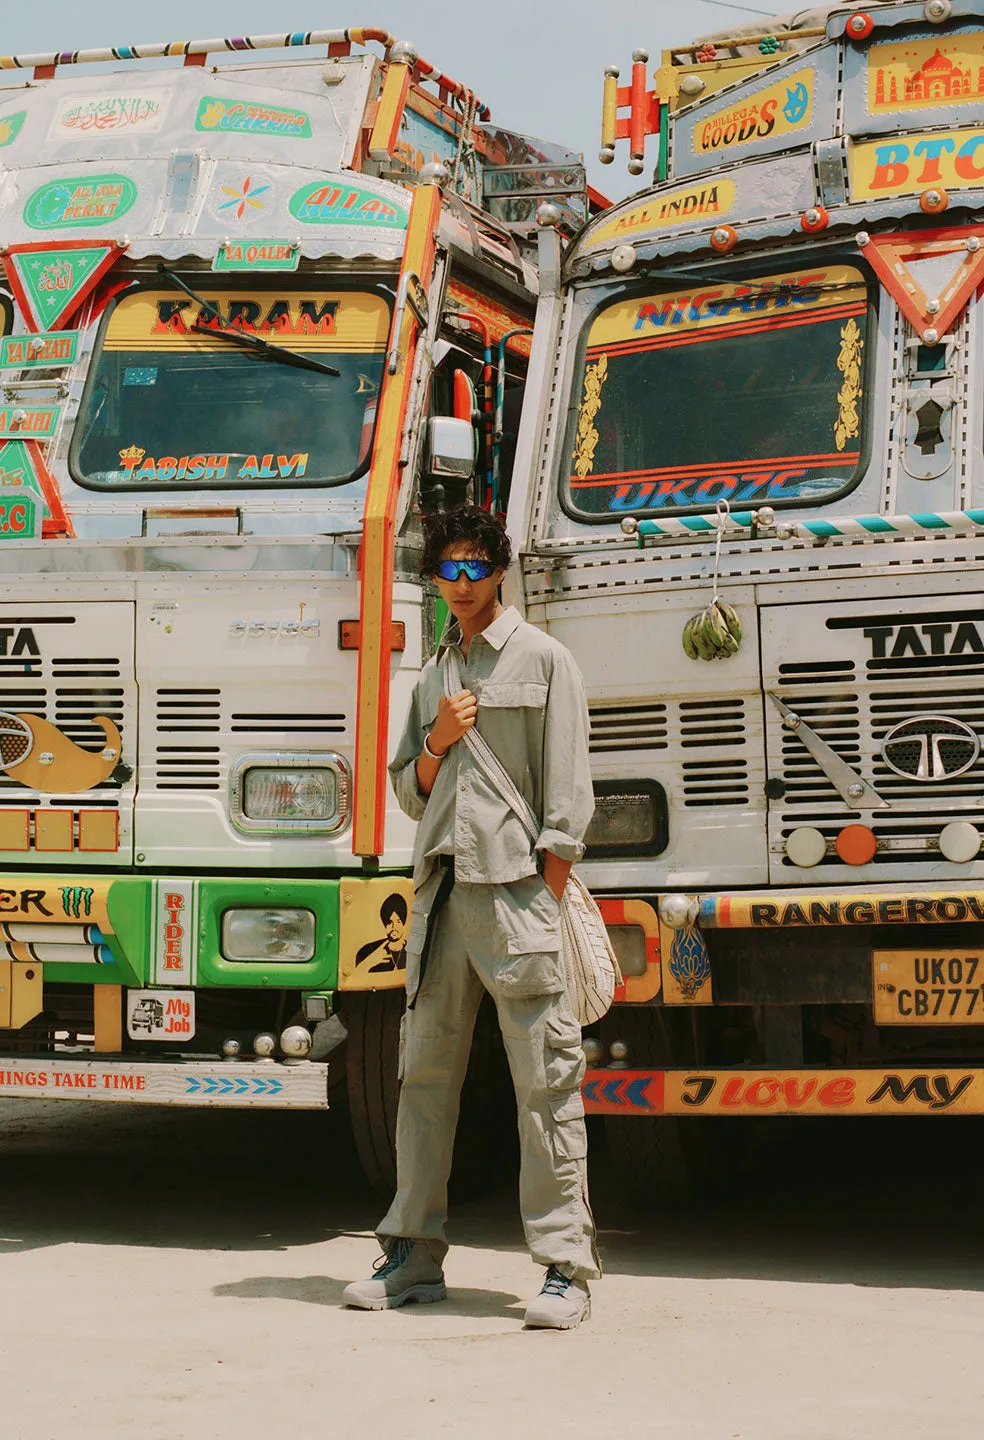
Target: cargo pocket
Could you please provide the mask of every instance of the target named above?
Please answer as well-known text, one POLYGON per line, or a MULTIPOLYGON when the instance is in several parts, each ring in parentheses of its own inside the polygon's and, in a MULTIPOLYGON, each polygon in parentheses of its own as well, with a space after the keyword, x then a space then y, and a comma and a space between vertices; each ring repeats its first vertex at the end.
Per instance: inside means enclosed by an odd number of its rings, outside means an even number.
POLYGON ((545 1037, 545 1061, 548 1101, 553 1123, 552 1142, 557 1160, 580 1160, 586 1157, 587 1143, 581 1087, 585 1069, 580 1029, 575 1022, 552 1017, 547 1023, 545 1037))
POLYGON ((555 949, 521 954, 508 954, 498 968, 494 982, 497 993, 506 999, 528 999, 562 993, 565 987, 559 955, 555 949))
MULTIPOLYGON (((497 884, 493 888, 493 903, 499 928, 509 955, 518 959, 536 953, 561 950, 561 904, 539 874, 535 873, 513 882, 497 884)), ((550 990, 535 993, 554 993, 550 990)))
POLYGON ((550 1106, 553 1122, 552 1140, 554 1153, 558 1160, 583 1160, 587 1154, 587 1140, 582 1097, 579 1090, 550 1096, 550 1106))

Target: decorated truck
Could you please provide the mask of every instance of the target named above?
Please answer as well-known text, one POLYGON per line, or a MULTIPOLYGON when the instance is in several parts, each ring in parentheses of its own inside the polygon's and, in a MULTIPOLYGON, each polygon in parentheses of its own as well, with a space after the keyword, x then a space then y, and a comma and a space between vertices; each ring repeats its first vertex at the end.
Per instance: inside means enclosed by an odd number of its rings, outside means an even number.
POLYGON ((468 499, 505 506, 535 298, 534 212, 550 196, 572 234, 589 214, 581 158, 493 126, 481 100, 383 30, 349 29, 0 58, 0 803, 0 1094, 193 1105, 325 1106, 330 1073, 347 1090, 360 1151, 375 1179, 389 1166, 413 831, 388 797, 385 763, 414 678, 433 648, 437 617, 417 573, 421 510, 468 499))
POLYGON ((655 161, 652 184, 590 221, 566 249, 548 223, 541 232, 540 294, 509 522, 523 549, 513 593, 528 615, 572 649, 587 679, 597 808, 583 875, 600 898, 620 954, 626 984, 605 1024, 588 1035, 587 1110, 605 1116, 615 1156, 638 1191, 653 1197, 691 1179, 751 1133, 726 1117, 984 1114, 984 452, 984 129, 984 4, 975 0, 823 7, 753 23, 667 51, 654 75, 640 50, 624 86, 615 67, 606 72, 602 160, 627 141, 632 173, 655 161))

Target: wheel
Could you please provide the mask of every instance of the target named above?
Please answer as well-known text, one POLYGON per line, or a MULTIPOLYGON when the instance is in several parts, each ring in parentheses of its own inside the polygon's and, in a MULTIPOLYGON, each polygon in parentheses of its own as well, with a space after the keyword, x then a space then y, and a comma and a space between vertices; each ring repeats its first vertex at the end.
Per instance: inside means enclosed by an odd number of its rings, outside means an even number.
MULTIPOLYGON (((605 1135, 620 1194, 628 1196, 633 1205, 644 1210, 659 1209, 675 1202, 692 1202, 706 1196, 741 1169, 741 1131, 736 1127, 747 1122, 698 1117, 670 1117, 646 1118, 605 1116, 605 1135)), ((689 1011, 661 1012, 653 1008, 618 1007, 607 1015, 603 1028, 603 1044, 617 1037, 629 1046, 628 1065, 635 1070, 696 1063, 689 1011)))
MULTIPOLYGON (((371 1185, 382 1197, 391 1198, 396 1186, 396 1124, 399 1094, 398 1063, 400 1021, 406 999, 402 990, 348 995, 343 1017, 349 1033, 345 1045, 345 1071, 352 1130, 359 1161, 371 1185)), ((461 1101, 450 1185, 452 1200, 475 1198, 514 1177, 518 1170, 518 1145, 515 1102, 505 1054, 492 1004, 487 996, 480 1009, 461 1101)))
POLYGON ((398 1072, 400 1023, 406 998, 401 990, 362 993, 352 992, 346 998, 344 1020, 349 1033, 345 1045, 346 1082, 353 1137, 361 1165, 371 1185, 381 1194, 392 1195, 396 1185, 395 1136, 399 1089, 398 1072))

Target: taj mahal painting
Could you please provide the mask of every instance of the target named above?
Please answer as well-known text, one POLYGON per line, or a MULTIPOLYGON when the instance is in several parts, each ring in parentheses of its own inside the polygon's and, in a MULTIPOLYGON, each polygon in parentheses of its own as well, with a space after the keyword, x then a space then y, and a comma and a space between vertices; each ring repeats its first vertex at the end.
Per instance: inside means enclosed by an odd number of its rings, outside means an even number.
POLYGON ((984 99, 984 55, 979 34, 959 38, 960 52, 956 58, 944 53, 940 45, 930 42, 904 47, 880 46, 869 55, 869 88, 873 111, 926 107, 941 104, 984 99), (977 56, 969 53, 967 41, 976 41, 977 56), (929 47, 933 51, 915 68, 929 47))

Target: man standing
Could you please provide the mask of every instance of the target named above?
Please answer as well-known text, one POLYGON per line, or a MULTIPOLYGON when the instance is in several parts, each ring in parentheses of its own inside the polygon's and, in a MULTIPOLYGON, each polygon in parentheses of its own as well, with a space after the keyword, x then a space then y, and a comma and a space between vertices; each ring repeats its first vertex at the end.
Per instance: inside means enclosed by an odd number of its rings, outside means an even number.
POLYGON ((594 807, 588 760, 586 703, 581 678, 567 649, 499 604, 498 590, 510 558, 510 542, 498 520, 477 507, 463 507, 432 518, 421 571, 433 577, 453 617, 436 657, 426 665, 413 692, 407 724, 390 771, 401 807, 418 823, 415 853, 415 896, 407 949, 407 1007, 401 1045, 401 1091, 397 1128, 398 1192, 377 1233, 385 1254, 373 1278, 347 1286, 344 1303, 370 1310, 445 1299, 447 1191, 459 1105, 477 1011, 485 990, 494 997, 517 1099, 521 1151, 520 1202, 527 1242, 535 1262, 548 1268, 542 1289, 526 1310, 530 1327, 572 1329, 590 1314, 587 1280, 600 1275, 586 1185, 586 1138, 580 1087, 584 1069, 580 1030, 567 999, 560 949, 560 899, 594 807), (475 724, 542 822, 535 848, 516 815, 460 739, 475 724), (442 658, 448 647, 456 649, 464 689, 446 698, 442 658))

